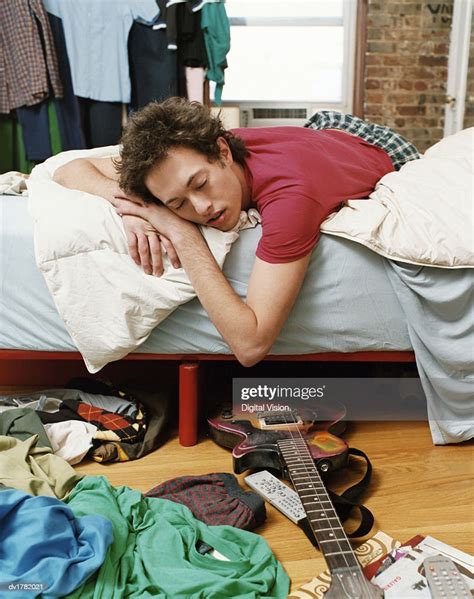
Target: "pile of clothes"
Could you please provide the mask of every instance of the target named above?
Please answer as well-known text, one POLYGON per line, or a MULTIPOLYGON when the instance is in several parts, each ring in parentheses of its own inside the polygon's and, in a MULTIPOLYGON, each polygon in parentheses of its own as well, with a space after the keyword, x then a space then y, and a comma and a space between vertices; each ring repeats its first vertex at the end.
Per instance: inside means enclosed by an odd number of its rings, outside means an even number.
POLYGON ((47 390, 30 396, 0 398, 0 588, 8 589, 11 599, 30 597, 66 597, 112 599, 123 597, 187 597, 232 598, 287 597, 290 580, 263 538, 250 532, 266 518, 264 501, 254 493, 243 491, 232 474, 216 473, 199 476, 182 476, 154 487, 145 495, 127 486, 114 487, 103 476, 82 476, 70 465, 88 454, 97 461, 134 459, 158 441, 150 437, 151 422, 156 432, 158 417, 127 395, 96 395, 80 389, 47 390))
POLYGON ((97 462, 126 461, 139 458, 156 448, 162 440, 165 430, 170 400, 169 393, 162 391, 152 392, 139 389, 139 399, 125 391, 119 390, 108 384, 87 379, 76 379, 65 389, 47 389, 39 392, 12 396, 0 396, 0 434, 25 440, 37 434, 39 447, 48 448, 71 464, 77 464, 87 455, 97 462))

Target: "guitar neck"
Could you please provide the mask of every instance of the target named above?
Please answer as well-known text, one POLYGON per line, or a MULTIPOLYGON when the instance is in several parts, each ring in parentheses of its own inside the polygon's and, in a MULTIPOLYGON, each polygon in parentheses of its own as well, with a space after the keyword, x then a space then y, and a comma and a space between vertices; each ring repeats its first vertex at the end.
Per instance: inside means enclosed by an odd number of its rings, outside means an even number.
POLYGON ((299 438, 278 441, 279 448, 287 468, 292 483, 299 496, 320 549, 331 571, 342 570, 361 573, 361 568, 334 507, 304 439, 299 438))

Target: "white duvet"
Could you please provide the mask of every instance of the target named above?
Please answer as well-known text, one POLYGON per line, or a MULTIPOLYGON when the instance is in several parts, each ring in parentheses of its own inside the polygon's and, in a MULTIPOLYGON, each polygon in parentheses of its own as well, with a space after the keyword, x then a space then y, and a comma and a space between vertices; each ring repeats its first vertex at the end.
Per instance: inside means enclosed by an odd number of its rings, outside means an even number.
POLYGON ((371 200, 349 200, 343 208, 326 219, 321 228, 323 232, 353 240, 390 259, 415 264, 448 268, 474 267, 474 225, 473 221, 474 179, 473 157, 474 149, 474 128, 470 128, 442 140, 429 149, 421 159, 409 162, 398 171, 385 175, 370 196, 371 200))
MULTIPOLYGON (((190 282, 183 269, 175 269, 165 259, 165 274, 159 278, 147 275, 129 257, 122 222, 108 201, 90 194, 66 189, 51 181, 55 168, 80 156, 109 156, 117 154, 117 146, 90 151, 65 152, 36 167, 28 181, 30 211, 34 221, 36 260, 67 329, 81 354, 89 371, 96 372, 109 362, 123 357, 144 342, 156 326, 179 305, 196 296, 190 282)), ((351 239, 388 258, 409 263, 453 268, 474 267, 473 240, 473 128, 443 140, 427 151, 423 158, 406 164, 403 168, 382 178, 370 200, 349 200, 346 206, 329 217, 322 225, 322 232, 351 239)), ((225 233, 203 226, 202 232, 220 267, 232 244, 238 237, 237 229, 258 223, 258 214, 252 210, 249 219, 243 212, 240 226, 234 231, 225 233)))

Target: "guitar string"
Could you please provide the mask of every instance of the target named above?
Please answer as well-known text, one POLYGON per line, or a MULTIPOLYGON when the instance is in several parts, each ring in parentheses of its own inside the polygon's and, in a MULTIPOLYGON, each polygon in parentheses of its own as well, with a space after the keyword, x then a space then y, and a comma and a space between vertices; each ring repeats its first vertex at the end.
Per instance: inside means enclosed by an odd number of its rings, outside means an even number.
MULTIPOLYGON (((293 424, 298 425, 293 411, 291 411, 292 423, 286 420, 287 413, 284 414, 285 424, 287 424, 288 431, 296 447, 296 443, 299 439, 303 443, 307 453, 313 464, 317 476, 317 480, 313 480, 309 471, 303 460, 303 465, 312 484, 313 483, 320 482, 330 505, 340 524, 339 528, 343 531, 344 538, 340 540, 345 542, 349 545, 351 553, 362 576, 362 580, 365 587, 369 592, 371 594, 372 589, 370 584, 363 573, 360 565, 353 551, 348 538, 333 504, 330 498, 325 484, 323 483, 322 478, 313 459, 306 440, 304 438, 298 426, 296 425, 297 437, 288 425, 293 424)), ((348 568, 350 568, 346 555, 347 551, 342 550, 339 539, 336 538, 338 546, 342 553, 345 562, 348 568)), ((330 518, 327 518, 332 532, 335 534, 335 530, 330 522, 330 518)), ((325 513, 325 509, 321 509, 321 513, 325 513)))
MULTIPOLYGON (((307 479, 314 485, 320 483, 318 486, 323 486, 323 492, 326 496, 328 501, 324 503, 329 503, 335 514, 335 510, 328 494, 325 486, 322 482, 322 480, 316 465, 314 464, 317 478, 314 480, 303 458, 302 463, 307 479)), ((286 421, 287 414, 284 414, 285 424, 286 422, 288 431, 295 447, 297 449, 296 442, 299 440, 303 441, 305 447, 312 461, 312 457, 306 445, 306 443, 298 427, 296 427, 297 434, 295 435, 289 425, 298 423, 293 412, 291 412, 292 421, 286 421)), ((339 540, 337 537, 336 532, 331 523, 330 518, 327 518, 332 534, 333 534, 338 547, 342 554, 347 567, 349 568, 349 564, 346 557, 339 540)), ((326 510, 321 506, 321 513, 325 514, 326 510)), ((342 528, 342 526, 338 528, 342 528)))

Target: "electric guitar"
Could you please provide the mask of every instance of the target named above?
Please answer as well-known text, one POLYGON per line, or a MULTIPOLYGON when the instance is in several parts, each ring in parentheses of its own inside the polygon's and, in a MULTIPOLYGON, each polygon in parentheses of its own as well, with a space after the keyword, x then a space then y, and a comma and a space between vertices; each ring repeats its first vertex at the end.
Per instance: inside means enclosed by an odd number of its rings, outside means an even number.
POLYGON ((331 434, 329 430, 338 420, 323 424, 323 430, 317 430, 318 423, 304 421, 297 413, 291 412, 260 413, 257 420, 234 419, 231 415, 208 419, 210 433, 216 442, 232 449, 235 473, 240 473, 251 468, 272 468, 290 479, 301 500, 310 526, 331 573, 331 585, 324 595, 325 599, 379 599, 384 597, 384 591, 366 579, 330 498, 320 474, 341 466, 347 461, 347 446, 343 440, 331 434))

